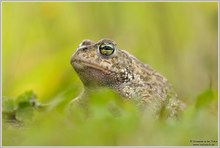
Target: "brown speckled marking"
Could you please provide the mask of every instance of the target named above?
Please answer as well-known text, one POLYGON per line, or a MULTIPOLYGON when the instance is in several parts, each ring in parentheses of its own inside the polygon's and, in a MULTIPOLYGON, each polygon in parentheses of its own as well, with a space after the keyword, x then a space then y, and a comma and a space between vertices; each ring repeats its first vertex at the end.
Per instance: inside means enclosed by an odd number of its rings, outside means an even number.
POLYGON ((103 39, 96 43, 90 40, 85 40, 81 43, 76 52, 71 59, 71 63, 73 67, 78 74, 85 86, 85 92, 87 91, 86 89, 91 89, 94 87, 98 87, 103 86, 108 87, 119 93, 120 95, 136 102, 139 107, 144 108, 153 108, 153 112, 156 117, 158 113, 165 105, 169 112, 169 117, 175 117, 183 110, 184 106, 182 102, 176 99, 176 93, 168 82, 166 78, 158 73, 149 66, 140 62, 139 60, 125 51, 118 49, 115 42, 111 40, 107 39, 103 39), (102 56, 98 49, 100 44, 107 43, 115 46, 116 50, 115 50, 114 54, 108 57, 102 56), (164 102, 172 102, 171 104, 164 102))

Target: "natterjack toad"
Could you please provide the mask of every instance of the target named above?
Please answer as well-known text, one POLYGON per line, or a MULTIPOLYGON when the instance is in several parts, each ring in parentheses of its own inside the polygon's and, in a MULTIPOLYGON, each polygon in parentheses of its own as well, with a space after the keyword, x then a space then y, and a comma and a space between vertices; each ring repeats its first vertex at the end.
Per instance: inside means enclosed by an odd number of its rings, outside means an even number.
MULTIPOLYGON (((108 87, 122 96, 128 100, 135 102, 137 106, 146 111, 153 111, 153 116, 159 117, 161 113, 165 111, 168 118, 172 118, 175 117, 183 110, 184 106, 182 102, 177 99, 177 95, 173 89, 170 85, 166 78, 154 70, 149 66, 141 62, 133 56, 127 52, 123 50, 118 49, 115 42, 111 40, 107 39, 103 39, 96 43, 90 40, 84 40, 79 46, 75 54, 72 55, 71 60, 71 64, 79 76, 84 85, 85 89, 84 93, 86 93, 93 89, 103 87, 108 87)), ((82 102, 79 97, 77 101, 82 102)))

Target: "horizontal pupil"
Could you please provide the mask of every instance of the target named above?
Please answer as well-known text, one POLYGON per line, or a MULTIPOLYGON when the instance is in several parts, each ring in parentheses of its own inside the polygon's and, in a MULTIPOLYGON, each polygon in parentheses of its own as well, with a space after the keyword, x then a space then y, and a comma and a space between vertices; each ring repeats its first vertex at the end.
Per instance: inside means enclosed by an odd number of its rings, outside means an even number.
POLYGON ((113 50, 106 49, 102 49, 103 52, 112 52, 113 50))
POLYGON ((112 47, 106 46, 102 48, 104 49, 102 50, 113 50, 112 47))

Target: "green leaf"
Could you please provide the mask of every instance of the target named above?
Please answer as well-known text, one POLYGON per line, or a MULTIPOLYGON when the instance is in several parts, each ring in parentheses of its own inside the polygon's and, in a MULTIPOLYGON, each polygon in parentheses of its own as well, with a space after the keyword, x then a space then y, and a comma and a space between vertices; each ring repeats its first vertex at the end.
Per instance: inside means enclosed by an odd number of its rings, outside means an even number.
POLYGON ((29 121, 33 118, 34 112, 33 108, 30 106, 24 106, 19 108, 18 108, 16 112, 16 119, 19 121, 25 121, 23 122, 28 121, 29 121))
POLYGON ((35 101, 37 97, 35 96, 37 95, 32 92, 34 91, 26 91, 26 92, 17 97, 16 102, 19 106, 23 104, 28 103, 28 104, 33 105, 33 104, 35 101))
POLYGON ((13 112, 16 108, 15 101, 12 99, 3 99, 3 103, 2 108, 3 106, 2 110, 3 108, 3 112, 13 112))
POLYGON ((20 95, 15 99, 17 100, 12 99, 8 99, 8 98, 3 99, 3 107, 4 119, 9 120, 17 120, 23 122, 29 121, 33 118, 34 114, 34 110, 40 105, 36 100, 36 95, 31 91, 26 91, 26 92, 20 95))

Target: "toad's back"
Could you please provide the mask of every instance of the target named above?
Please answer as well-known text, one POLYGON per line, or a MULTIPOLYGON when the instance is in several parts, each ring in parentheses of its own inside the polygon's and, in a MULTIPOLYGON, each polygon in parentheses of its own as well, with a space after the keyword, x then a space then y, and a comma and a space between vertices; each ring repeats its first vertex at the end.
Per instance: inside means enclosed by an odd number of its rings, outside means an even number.
POLYGON ((107 39, 103 39, 96 43, 89 40, 85 40, 81 43, 76 52, 71 59, 71 63, 73 67, 78 74, 85 87, 85 91, 90 89, 102 87, 108 87, 112 89, 118 93, 122 96, 134 102, 142 108, 148 108, 152 110, 156 116, 160 114, 157 113, 166 108, 169 112, 168 116, 171 117, 175 116, 182 110, 184 105, 178 100, 176 98, 176 94, 168 82, 166 78, 161 75, 147 65, 142 63, 133 56, 126 52, 117 48, 115 42, 107 39))

